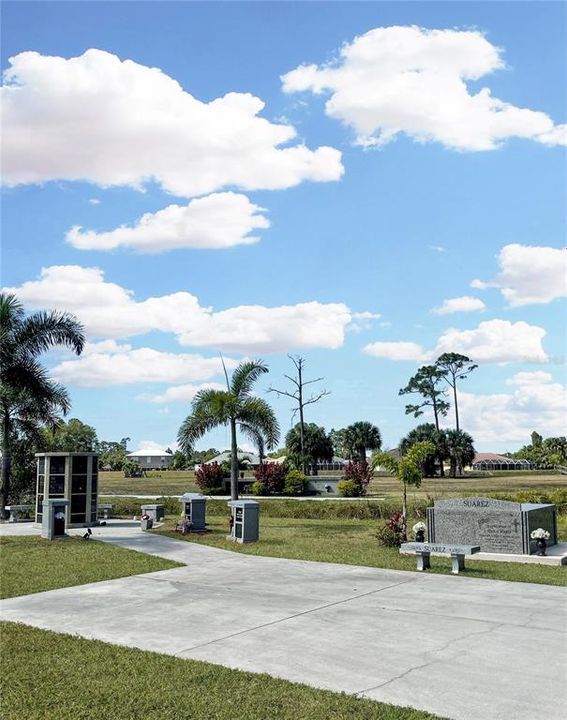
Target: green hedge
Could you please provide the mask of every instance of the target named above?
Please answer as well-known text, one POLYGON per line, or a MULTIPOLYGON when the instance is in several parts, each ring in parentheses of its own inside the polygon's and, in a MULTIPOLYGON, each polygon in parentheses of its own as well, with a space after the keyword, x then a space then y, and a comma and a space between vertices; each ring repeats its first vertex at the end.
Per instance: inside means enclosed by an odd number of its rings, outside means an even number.
MULTIPOLYGON (((334 500, 330 499, 320 500, 259 500, 262 515, 268 517, 315 519, 382 519, 391 517, 393 513, 401 510, 401 499, 393 498, 384 500, 367 499, 356 501, 334 500)), ((556 505, 560 515, 567 514, 567 488, 560 489, 524 491, 513 493, 485 493, 489 497, 516 502, 551 503, 556 505)), ((142 504, 156 502, 164 504, 167 515, 180 515, 181 507, 177 498, 160 498, 156 500, 110 497, 100 498, 100 502, 107 502, 113 504, 113 516, 118 517, 140 517, 142 504)), ((425 518, 426 508, 433 505, 434 497, 427 496, 419 499, 410 500, 408 504, 410 515, 417 518, 425 518)), ((227 500, 211 499, 207 501, 207 512, 211 515, 223 516, 228 515, 227 500)))
POLYGON ((489 497, 523 503, 548 503, 555 504, 559 515, 567 514, 567 488, 560 488, 552 490, 530 490, 518 491, 514 493, 490 493, 489 497))
MULTIPOLYGON (((314 500, 260 500, 261 514, 267 517, 315 519, 381 519, 390 517, 393 513, 400 510, 400 503, 397 499, 381 501, 366 500, 362 501, 314 500)), ((166 515, 181 515, 181 506, 177 498, 160 498, 153 500, 134 498, 101 497, 100 502, 113 504, 113 517, 139 517, 141 513, 141 504, 157 503, 164 504, 166 515)), ((228 515, 227 500, 209 499, 207 503, 207 513, 214 516, 228 515)), ((410 512, 417 517, 424 517, 426 508, 432 503, 425 499, 409 503, 410 512)))

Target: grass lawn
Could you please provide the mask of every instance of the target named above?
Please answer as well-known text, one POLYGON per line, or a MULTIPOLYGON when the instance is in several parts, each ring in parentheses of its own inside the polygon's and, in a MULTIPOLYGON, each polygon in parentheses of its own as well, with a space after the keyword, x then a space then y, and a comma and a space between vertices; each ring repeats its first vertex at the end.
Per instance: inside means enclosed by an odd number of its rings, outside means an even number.
POLYGON ((79 538, 70 538, 58 541, 50 541, 35 537, 8 536, 0 538, 0 598, 7 598, 60 588, 168 569, 181 565, 172 561, 92 540, 86 541, 79 538))
POLYGON ((99 495, 179 495, 185 492, 198 492, 193 471, 152 471, 149 477, 135 478, 125 478, 122 472, 103 471, 99 472, 99 495))
MULTIPOLYGON (((528 490, 551 490, 567 487, 567 476, 556 473, 542 471, 521 473, 507 472, 495 473, 490 476, 480 476, 473 475, 454 479, 448 478, 428 478, 424 479, 419 489, 412 488, 412 493, 423 496, 430 495, 438 497, 448 495, 482 495, 486 493, 503 492, 514 492, 528 490)), ((400 486, 398 481, 390 475, 376 475, 370 483, 369 490, 371 494, 386 497, 400 494, 400 486)))
MULTIPOLYGON (((556 473, 536 472, 512 473, 495 473, 491 476, 473 476, 456 479, 444 478, 425 479, 419 489, 411 489, 416 496, 481 495, 488 492, 514 492, 524 490, 551 490, 567 486, 567 477, 556 473)), ((151 471, 150 476, 141 478, 124 478, 122 472, 108 472, 99 473, 99 495, 179 495, 185 492, 199 491, 195 483, 195 477, 193 471, 151 471)), ((383 497, 399 496, 400 492, 399 482, 390 475, 382 474, 374 477, 369 488, 369 495, 383 497)), ((340 475, 340 473, 327 473, 331 475, 340 475)), ((252 474, 247 473, 247 477, 252 478, 252 474)))
MULTIPOLYGON (((260 542, 243 545, 226 540, 227 517, 208 516, 208 525, 213 532, 205 535, 181 535, 174 532, 175 518, 167 518, 163 526, 153 532, 184 540, 201 543, 246 554, 340 563, 394 569, 416 571, 416 561, 414 556, 402 556, 396 548, 381 547, 375 537, 376 529, 384 521, 332 519, 319 520, 307 519, 260 517, 260 542)), ((495 579, 556 585, 567 585, 567 568, 530 564, 508 563, 467 560, 465 573, 467 577, 495 579)), ((432 573, 451 574, 451 558, 431 557, 432 573)), ((567 518, 562 517, 559 526, 564 538, 567 533, 567 518)))
POLYGON ((379 703, 272 678, 268 676, 231 670, 220 666, 117 646, 37 629, 13 623, 3 623, 0 627, 4 650, 0 662, 3 689, 0 698, 0 712, 4 720, 101 720, 105 718, 172 720, 390 720, 433 720, 437 717, 426 712, 379 703))

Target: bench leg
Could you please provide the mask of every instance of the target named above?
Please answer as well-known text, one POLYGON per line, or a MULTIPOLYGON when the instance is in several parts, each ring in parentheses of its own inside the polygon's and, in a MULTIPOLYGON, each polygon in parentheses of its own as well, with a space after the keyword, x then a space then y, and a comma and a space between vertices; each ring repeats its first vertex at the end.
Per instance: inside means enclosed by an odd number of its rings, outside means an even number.
POLYGON ((416 552, 417 564, 417 571, 424 571, 430 568, 430 553, 426 552, 416 552))
POLYGON ((462 554, 451 554, 452 564, 452 574, 459 574, 460 571, 465 569, 465 556, 462 554))

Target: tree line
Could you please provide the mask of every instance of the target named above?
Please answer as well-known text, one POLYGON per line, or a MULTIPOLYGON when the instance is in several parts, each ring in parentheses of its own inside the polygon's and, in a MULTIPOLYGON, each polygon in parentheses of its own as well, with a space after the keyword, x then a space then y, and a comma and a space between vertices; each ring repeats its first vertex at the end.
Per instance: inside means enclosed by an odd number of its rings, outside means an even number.
MULTIPOLYGON (((0 432, 2 455, 1 469, 0 514, 6 516, 5 507, 12 494, 16 496, 33 488, 35 472, 33 455, 37 451, 96 451, 99 455, 101 467, 122 471, 127 463, 128 436, 116 441, 98 440, 95 429, 75 418, 65 422, 61 419, 70 410, 70 398, 65 388, 51 380, 39 361, 42 354, 57 346, 67 347, 79 356, 85 344, 84 329, 74 316, 56 311, 38 312, 26 317, 22 304, 13 294, 0 294, 0 432)), ((292 400, 292 417, 299 420, 285 435, 285 449, 276 450, 281 434, 278 421, 268 402, 255 393, 255 385, 269 370, 263 360, 242 361, 229 377, 223 362, 227 390, 203 389, 192 400, 190 413, 180 427, 178 435, 179 450, 172 452, 171 469, 185 469, 206 462, 220 452, 215 448, 199 452, 194 444, 216 426, 229 426, 231 442, 231 496, 237 498, 239 473, 237 431, 245 435, 257 450, 261 465, 269 459, 269 453, 286 454, 291 465, 305 474, 316 474, 318 465, 330 462, 337 456, 365 466, 369 450, 378 457, 382 447, 381 429, 367 421, 357 421, 345 428, 329 430, 307 421, 305 409, 330 394, 327 390, 313 387, 324 378, 306 379, 304 358, 289 356, 295 372, 283 377, 290 383, 289 388, 270 387, 267 391, 292 400)), ((468 357, 455 353, 444 353, 431 365, 422 365, 399 392, 399 396, 414 395, 416 400, 406 405, 405 412, 417 418, 429 409, 433 416, 433 423, 422 423, 408 433, 399 443, 400 459, 390 452, 391 462, 384 456, 382 466, 409 476, 416 470, 409 461, 402 463, 403 458, 413 458, 419 465, 419 473, 444 476, 444 465, 448 460, 452 477, 459 475, 475 456, 473 438, 459 426, 458 385, 478 367, 468 357), (442 430, 439 422, 449 414, 452 402, 456 427, 442 430), (419 451, 409 453, 416 445, 419 451)), ((567 460, 567 440, 563 437, 545 439, 533 432, 532 443, 513 455, 541 464, 565 464, 567 460)), ((354 477, 366 477, 364 468, 357 468, 354 477)))

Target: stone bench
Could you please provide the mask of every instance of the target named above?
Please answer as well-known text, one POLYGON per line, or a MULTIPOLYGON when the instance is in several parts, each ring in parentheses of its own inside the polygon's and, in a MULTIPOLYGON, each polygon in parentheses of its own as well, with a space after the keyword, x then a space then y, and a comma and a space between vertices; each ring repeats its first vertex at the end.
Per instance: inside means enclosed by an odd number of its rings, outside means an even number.
POLYGON ((424 571, 430 567, 430 555, 450 555, 452 562, 452 573, 457 574, 465 568, 465 556, 475 554, 480 552, 480 546, 443 544, 439 543, 427 543, 410 542, 401 544, 400 549, 400 554, 415 554, 417 559, 417 571, 424 571))
POLYGON ((9 518, 9 522, 14 523, 24 521, 31 521, 35 518, 33 517, 35 506, 31 504, 21 504, 19 505, 7 505, 6 510, 10 512, 9 518))

